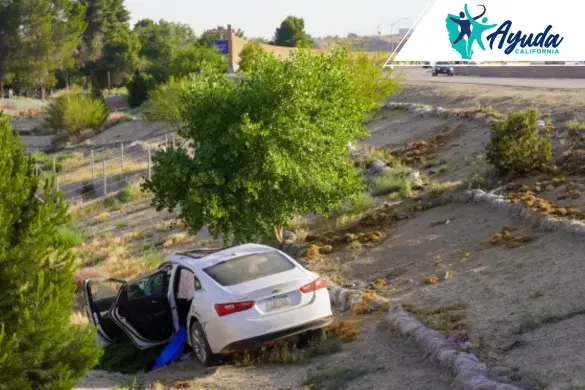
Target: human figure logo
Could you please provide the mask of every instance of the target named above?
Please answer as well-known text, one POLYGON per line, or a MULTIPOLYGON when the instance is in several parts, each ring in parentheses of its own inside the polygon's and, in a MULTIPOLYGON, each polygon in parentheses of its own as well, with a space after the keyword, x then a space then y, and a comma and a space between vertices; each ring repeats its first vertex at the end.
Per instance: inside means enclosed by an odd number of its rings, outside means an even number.
POLYGON ((507 55, 512 53, 522 55, 527 54, 531 55, 538 54, 559 54, 558 47, 564 38, 557 34, 551 34, 552 25, 548 25, 544 31, 536 34, 532 33, 528 34, 519 31, 515 33, 512 30, 512 21, 508 20, 501 24, 488 24, 487 10, 485 6, 481 4, 471 11, 466 3, 458 15, 448 14, 446 21, 446 26, 451 46, 460 55, 463 60, 472 60, 476 46, 485 52, 486 48, 483 38, 483 33, 498 26, 497 30, 486 37, 490 50, 497 50, 502 49, 506 43, 507 45, 503 52, 507 55))

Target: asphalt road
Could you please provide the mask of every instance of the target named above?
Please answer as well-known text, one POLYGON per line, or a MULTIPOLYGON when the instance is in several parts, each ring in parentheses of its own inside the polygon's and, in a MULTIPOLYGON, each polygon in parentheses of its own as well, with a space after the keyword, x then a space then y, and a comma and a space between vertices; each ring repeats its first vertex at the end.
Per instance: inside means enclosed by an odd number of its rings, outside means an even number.
POLYGON ((444 75, 432 76, 429 69, 415 68, 408 68, 404 67, 396 71, 403 73, 407 81, 414 84, 421 83, 449 83, 468 84, 491 85, 495 85, 515 87, 540 88, 551 89, 565 89, 580 90, 585 89, 585 79, 541 79, 519 78, 503 78, 485 77, 457 76, 455 71, 455 76, 451 77, 444 75))

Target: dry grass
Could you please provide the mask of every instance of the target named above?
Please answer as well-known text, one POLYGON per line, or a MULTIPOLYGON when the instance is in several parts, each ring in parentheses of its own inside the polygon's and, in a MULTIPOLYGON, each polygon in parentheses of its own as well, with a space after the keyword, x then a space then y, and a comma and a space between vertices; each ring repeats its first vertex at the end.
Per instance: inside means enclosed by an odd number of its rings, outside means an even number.
POLYGON ((166 240, 164 241, 163 246, 166 249, 170 248, 177 245, 187 243, 193 241, 193 237, 190 237, 186 232, 182 232, 180 233, 173 234, 169 236, 168 236, 166 240))
MULTIPOLYGON (((520 203, 544 215, 549 215, 561 218, 562 219, 574 219, 584 221, 585 219, 585 213, 578 209, 567 207, 561 207, 554 204, 549 201, 538 196, 532 188, 532 190, 526 186, 514 186, 515 190, 506 197, 514 204, 520 203)), ((563 178, 555 178, 552 182, 561 185, 567 181, 563 178)))
POLYGON ((337 320, 326 328, 327 334, 343 342, 347 342, 355 340, 358 338, 358 331, 357 324, 355 320, 337 320))
POLYGON ((520 246, 526 243, 534 241, 534 238, 527 236, 513 236, 511 232, 516 229, 508 227, 503 227, 500 233, 496 233, 492 236, 491 243, 494 245, 502 245, 508 248, 515 248, 520 246))
POLYGON ((81 311, 74 311, 71 316, 71 323, 75 325, 84 326, 89 324, 89 321, 85 312, 81 311))
POLYGON ((454 305, 444 306, 436 308, 418 308, 408 305, 403 305, 404 309, 413 315, 431 328, 450 334, 458 334, 462 332, 466 332, 467 326, 465 310, 467 309, 467 305, 460 303, 454 305))
POLYGON ((93 221, 96 223, 102 223, 110 219, 111 218, 111 214, 108 212, 104 212, 94 217, 93 221))
MULTIPOLYGON (((119 174, 125 172, 133 172, 147 169, 148 165, 147 161, 138 161, 130 159, 126 159, 124 162, 124 167, 121 166, 121 159, 119 162, 118 160, 110 162, 106 165, 106 175, 109 176, 119 174)), ((68 183, 85 181, 92 179, 92 170, 91 166, 83 166, 81 168, 59 175, 59 181, 60 185, 68 183)), ((96 164, 95 169, 95 178, 103 177, 103 170, 101 165, 96 164)))
POLYGON ((462 184, 462 182, 460 181, 448 181, 446 182, 436 182, 432 183, 429 187, 429 193, 433 196, 439 196, 448 191, 462 184))
POLYGON ((409 143, 401 150, 394 152, 395 156, 400 159, 403 164, 410 166, 424 163, 434 157, 438 151, 449 143, 453 139, 457 136, 456 132, 447 130, 433 136, 427 140, 423 140, 413 141, 409 143))

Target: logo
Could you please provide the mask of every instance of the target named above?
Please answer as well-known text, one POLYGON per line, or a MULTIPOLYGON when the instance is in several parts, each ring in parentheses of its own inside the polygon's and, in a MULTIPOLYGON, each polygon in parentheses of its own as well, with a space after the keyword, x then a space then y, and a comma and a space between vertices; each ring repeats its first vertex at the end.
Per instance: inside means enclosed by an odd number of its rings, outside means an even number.
POLYGON ((460 55, 463 60, 471 60, 477 47, 485 52, 487 41, 490 50, 503 50, 506 55, 513 53, 521 55, 526 54, 532 55, 537 54, 559 54, 558 47, 564 38, 557 34, 551 34, 552 25, 548 25, 544 31, 536 34, 532 33, 528 34, 518 31, 514 33, 512 29, 512 21, 508 20, 501 24, 489 24, 489 19, 486 15, 487 10, 485 6, 480 3, 476 8, 470 11, 467 3, 457 15, 449 14, 446 19, 446 26, 451 46, 460 55), (495 28, 498 27, 495 31, 485 37, 486 41, 484 43, 484 33, 495 28))

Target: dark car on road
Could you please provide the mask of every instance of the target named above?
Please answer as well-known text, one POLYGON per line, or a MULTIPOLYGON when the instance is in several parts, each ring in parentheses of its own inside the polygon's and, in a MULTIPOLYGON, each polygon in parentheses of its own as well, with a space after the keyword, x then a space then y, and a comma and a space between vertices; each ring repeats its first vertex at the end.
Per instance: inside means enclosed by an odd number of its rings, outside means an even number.
POLYGON ((445 74, 449 76, 453 76, 454 74, 454 69, 451 63, 447 62, 438 62, 433 66, 432 70, 432 74, 433 76, 437 76, 439 74, 445 74))

